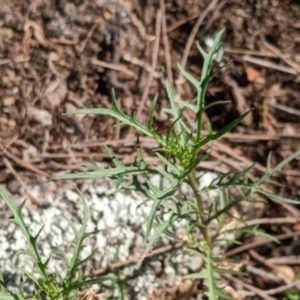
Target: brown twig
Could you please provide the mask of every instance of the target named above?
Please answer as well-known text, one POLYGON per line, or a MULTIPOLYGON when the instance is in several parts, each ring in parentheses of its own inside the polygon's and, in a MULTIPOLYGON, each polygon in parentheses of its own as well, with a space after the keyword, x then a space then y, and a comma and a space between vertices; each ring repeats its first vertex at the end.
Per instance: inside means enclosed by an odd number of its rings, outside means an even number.
POLYGON ((11 153, 5 149, 2 149, 4 155, 13 161, 20 166, 32 172, 47 178, 49 178, 52 176, 47 173, 38 169, 35 167, 16 157, 11 153))
POLYGON ((155 37, 156 37, 153 49, 152 60, 152 64, 151 66, 152 70, 149 76, 147 84, 143 92, 140 104, 139 105, 136 115, 138 120, 144 108, 147 97, 152 83, 153 77, 153 72, 155 71, 157 63, 158 57, 160 38, 161 29, 162 17, 162 12, 163 11, 159 10, 157 11, 156 20, 155 37))
POLYGON ((290 74, 295 75, 299 74, 298 73, 297 71, 292 68, 280 65, 272 62, 257 58, 249 56, 250 55, 246 55, 242 57, 244 61, 259 65, 264 67, 276 70, 290 74))
MULTIPOLYGON (((255 238, 253 242, 247 243, 240 246, 225 253, 225 257, 230 257, 232 256, 256 247, 264 245, 268 243, 273 242, 272 240, 265 238, 255 238)), ((274 238, 278 240, 282 240, 290 238, 297 236, 300 236, 300 231, 298 232, 293 232, 285 234, 274 236, 274 238)))
POLYGON ((183 19, 178 20, 180 21, 175 22, 170 26, 167 28, 167 33, 169 33, 173 31, 179 27, 197 18, 202 15, 202 12, 200 13, 195 14, 183 19))
POLYGON ((42 201, 37 199, 30 191, 26 186, 22 179, 21 178, 15 170, 9 160, 4 157, 3 160, 4 163, 6 167, 10 170, 12 174, 18 182, 22 187, 24 189, 25 193, 32 202, 34 204, 38 206, 39 207, 46 207, 47 205, 47 203, 43 203, 42 201))
MULTIPOLYGON (((263 51, 248 50, 242 49, 237 49, 226 47, 224 49, 225 52, 240 55, 258 56, 265 57, 277 57, 279 56, 274 53, 263 51)), ((291 57, 291 54, 283 54, 281 55, 285 58, 287 58, 291 57)))
POLYGON ((261 299, 268 300, 276 300, 275 298, 268 296, 268 294, 264 291, 251 285, 246 283, 243 281, 228 274, 224 274, 223 276, 227 279, 238 284, 238 285, 242 286, 248 290, 252 291, 253 292, 259 296, 263 298, 261 299))
POLYGON ((300 69, 299 65, 294 62, 293 62, 282 54, 280 50, 278 49, 273 45, 269 43, 265 40, 263 40, 263 44, 270 50, 278 57, 281 59, 288 65, 294 69, 299 73, 300 73, 300 69))
POLYGON ((91 27, 87 34, 86 38, 83 40, 80 46, 79 53, 80 55, 83 52, 88 42, 92 36, 94 32, 98 25, 103 19, 102 17, 98 17, 98 19, 97 17, 94 23, 91 27))
POLYGON ((103 268, 96 270, 92 273, 85 276, 85 278, 89 277, 89 278, 98 276, 102 276, 111 272, 114 270, 123 268, 137 263, 141 261, 141 259, 145 259, 160 255, 176 250, 180 249, 186 244, 182 242, 178 242, 177 244, 164 246, 154 250, 150 253, 145 256, 145 255, 142 256, 138 258, 132 258, 125 261, 118 262, 113 264, 109 267, 107 268, 103 268))
POLYGON ((106 61, 99 60, 95 58, 92 58, 91 61, 92 64, 95 65, 105 68, 117 71, 122 72, 127 75, 135 79, 137 79, 137 78, 136 74, 132 71, 128 69, 124 66, 119 64, 104 62, 106 61))
POLYGON ((300 110, 290 107, 288 107, 284 105, 276 103, 271 103, 274 101, 267 100, 266 102, 268 105, 273 107, 277 109, 285 112, 291 114, 295 115, 299 117, 300 117, 300 110))
MULTIPOLYGON (((220 233, 225 232, 226 232, 237 229, 237 228, 241 229, 242 228, 249 227, 257 225, 268 224, 268 225, 275 224, 294 224, 298 222, 298 221, 296 218, 292 217, 286 217, 282 218, 264 218, 256 219, 238 223, 234 220, 234 223, 232 223, 232 227, 230 226, 225 225, 220 231, 220 233)), ((227 224, 230 225, 231 223, 227 224)))
POLYGON ((297 265, 295 264, 300 265, 300 257, 299 255, 297 256, 290 256, 276 257, 268 259, 267 261, 277 265, 297 265))
POLYGON ((162 12, 162 38, 164 46, 165 52, 166 66, 168 79, 170 83, 171 86, 173 86, 173 81, 172 66, 171 57, 170 52, 171 54, 170 48, 169 41, 167 33, 166 15, 165 10, 165 2, 164 0, 160 0, 160 8, 162 12))

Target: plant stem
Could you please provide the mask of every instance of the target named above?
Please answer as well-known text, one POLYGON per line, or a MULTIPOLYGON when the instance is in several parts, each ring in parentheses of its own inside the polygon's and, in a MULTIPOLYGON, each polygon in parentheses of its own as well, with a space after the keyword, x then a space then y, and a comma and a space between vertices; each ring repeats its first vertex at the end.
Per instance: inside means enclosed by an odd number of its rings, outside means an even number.
POLYGON ((189 173, 188 176, 189 183, 192 189, 196 199, 199 212, 200 212, 199 216, 199 220, 203 226, 199 226, 199 228, 204 238, 204 240, 208 243, 206 244, 210 244, 210 240, 207 229, 206 225, 206 221, 207 221, 203 213, 204 211, 202 199, 198 192, 198 185, 196 182, 195 178, 192 173, 189 173))

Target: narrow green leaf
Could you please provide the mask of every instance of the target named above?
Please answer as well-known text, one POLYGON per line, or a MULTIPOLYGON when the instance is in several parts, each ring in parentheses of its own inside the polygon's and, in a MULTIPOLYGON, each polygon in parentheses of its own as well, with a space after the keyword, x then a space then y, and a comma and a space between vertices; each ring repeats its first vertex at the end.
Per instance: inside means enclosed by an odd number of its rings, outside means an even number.
POLYGON ((126 166, 125 171, 121 168, 114 168, 102 169, 102 168, 96 171, 78 173, 74 173, 63 175, 59 175, 52 178, 50 180, 71 179, 90 179, 109 178, 119 176, 139 174, 147 173, 151 172, 151 170, 142 168, 141 167, 131 166, 126 166))
POLYGON ((149 216, 146 216, 147 220, 147 230, 145 236, 145 241, 147 241, 151 230, 152 228, 154 219, 157 212, 161 203, 164 199, 158 200, 158 199, 153 203, 149 216))
POLYGON ((260 188, 255 188, 255 192, 259 193, 268 197, 275 200, 287 203, 299 205, 300 203, 300 199, 296 200, 294 200, 277 195, 271 192, 269 192, 260 188))
POLYGON ((89 157, 92 168, 94 171, 99 170, 99 168, 97 164, 93 159, 92 157, 89 157))
POLYGON ((187 249, 190 253, 199 257, 205 262, 207 263, 208 261, 208 259, 204 253, 202 253, 199 251, 195 249, 187 249))
POLYGON ((94 257, 94 256, 98 250, 98 248, 95 248, 88 256, 81 260, 76 262, 75 267, 76 270, 77 268, 85 263, 93 257, 94 257))
MULTIPOLYGON (((279 172, 290 162, 296 158, 296 157, 300 155, 300 150, 298 151, 294 153, 293 153, 286 158, 275 167, 274 168, 273 170, 272 168, 272 174, 279 172)), ((270 159, 271 161, 271 158, 270 159)))
POLYGON ((206 154, 202 154, 197 157, 186 167, 184 171, 180 177, 180 179, 182 179, 186 178, 186 176, 196 168, 200 163, 202 161, 206 160, 209 156, 209 155, 205 153, 206 154))
POLYGON ((206 52, 199 44, 198 42, 197 45, 198 50, 202 56, 203 58, 207 60, 209 57, 209 53, 206 52))
POLYGON ((38 286, 40 290, 43 290, 43 288, 38 279, 34 277, 31 273, 27 271, 23 268, 20 268, 21 271, 27 275, 27 277, 28 277, 38 286))
POLYGON ((204 107, 204 111, 205 111, 214 106, 221 105, 223 105, 228 104, 233 102, 229 100, 219 100, 221 101, 216 101, 212 103, 211 103, 204 107))
POLYGON ((194 105, 185 101, 179 99, 173 98, 173 102, 174 101, 179 104, 191 110, 196 113, 197 111, 197 107, 194 105))
POLYGON ((166 165, 174 172, 177 172, 178 168, 173 164, 165 157, 158 152, 155 152, 155 155, 166 165))
POLYGON ((275 237, 271 235, 266 233, 259 230, 258 229, 259 226, 257 225, 251 228, 245 228, 237 229, 236 231, 244 233, 249 233, 254 235, 257 236, 263 237, 268 239, 278 244, 280 243, 275 237))
POLYGON ((68 288, 68 289, 62 292, 62 295, 65 295, 71 291, 71 290, 75 290, 80 289, 84 287, 89 287, 95 284, 101 284, 106 281, 114 281, 115 279, 115 277, 101 277, 99 278, 91 279, 80 282, 76 282, 71 284, 68 288))
POLYGON ((125 165, 118 159, 117 158, 114 153, 110 150, 110 148, 105 145, 104 146, 104 147, 106 151, 116 167, 116 168, 122 172, 124 172, 126 169, 125 165))
POLYGON ((145 170, 147 169, 147 165, 143 157, 142 151, 141 149, 141 145, 139 140, 139 136, 137 136, 136 146, 137 150, 137 157, 138 161, 137 161, 140 168, 141 169, 145 169, 145 170))
POLYGON ((239 124, 240 124, 243 119, 247 117, 247 115, 251 113, 254 110, 252 109, 251 109, 233 121, 229 124, 213 135, 213 139, 215 140, 219 138, 226 133, 230 131, 234 128, 239 124))
MULTIPOLYGON (((146 251, 150 252, 156 243, 159 238, 162 234, 169 226, 171 222, 171 220, 163 222, 162 222, 152 227, 156 228, 155 229, 155 232, 147 244, 146 249, 146 251)), ((152 224, 154 225, 154 223, 152 224)))
POLYGON ((0 299, 3 300, 16 300, 17 298, 13 296, 13 295, 8 292, 0 292, 0 299))
POLYGON ((184 69, 179 65, 181 64, 177 64, 179 70, 185 78, 189 81, 190 81, 191 84, 197 88, 199 87, 199 82, 191 75, 184 69))
POLYGON ((202 271, 198 273, 194 273, 184 276, 184 278, 189 279, 207 279, 208 274, 207 270, 203 270, 205 271, 202 271))
POLYGON ((158 95, 156 95, 154 99, 152 101, 149 113, 149 115, 146 127, 147 127, 149 131, 152 131, 153 130, 152 126, 154 113, 156 105, 158 99, 158 95))
POLYGON ((252 112, 252 109, 248 111, 241 116, 236 119, 229 124, 227 125, 219 131, 217 133, 206 136, 203 140, 199 141, 198 146, 200 148, 204 145, 211 141, 217 140, 218 139, 225 134, 230 131, 240 123, 248 114, 252 112))

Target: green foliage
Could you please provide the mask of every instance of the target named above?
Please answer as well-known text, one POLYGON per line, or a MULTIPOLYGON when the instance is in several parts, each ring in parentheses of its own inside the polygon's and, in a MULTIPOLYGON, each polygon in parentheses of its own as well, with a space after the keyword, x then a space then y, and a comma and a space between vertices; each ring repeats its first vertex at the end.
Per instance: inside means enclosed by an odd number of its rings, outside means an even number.
POLYGON ((86 232, 88 220, 88 207, 86 201, 78 190, 83 204, 83 215, 81 228, 78 230, 72 222, 66 218, 73 231, 75 238, 75 242, 71 260, 67 256, 60 248, 59 250, 66 265, 67 274, 64 278, 58 274, 52 275, 47 270, 47 266, 50 260, 50 256, 43 262, 38 250, 37 244, 39 236, 43 228, 42 226, 35 236, 31 235, 27 225, 25 223, 21 212, 25 204, 25 200, 17 207, 0 187, 0 195, 13 214, 13 218, 6 221, 14 223, 19 227, 26 238, 29 247, 29 251, 24 251, 21 253, 30 256, 35 264, 35 269, 30 272, 23 269, 21 270, 35 283, 37 290, 36 295, 31 298, 25 297, 22 284, 20 287, 19 292, 15 295, 9 292, 6 288, 4 283, 2 273, 0 279, 0 300, 5 299, 9 300, 14 299, 25 299, 40 300, 45 299, 58 300, 75 299, 81 289, 96 284, 100 284, 105 281, 113 279, 109 277, 105 277, 94 279, 84 279, 80 271, 80 267, 95 254, 96 249, 89 255, 81 260, 80 255, 84 246, 84 241, 95 232, 86 232))
MULTIPOLYGON (((218 274, 227 273, 236 274, 231 270, 225 270, 215 265, 219 258, 213 254, 213 250, 220 240, 220 233, 225 223, 226 218, 230 213, 230 209, 243 201, 250 201, 250 197, 255 193, 280 201, 291 203, 299 203, 299 201, 288 199, 271 193, 260 186, 264 183, 275 184, 271 180, 272 175, 280 170, 300 153, 300 150, 284 160, 273 169, 270 163, 272 156, 268 157, 267 173, 255 182, 249 183, 247 179, 247 174, 254 166, 250 166, 239 172, 233 171, 219 176, 207 187, 200 189, 195 169, 208 157, 208 153, 203 153, 202 148, 216 140, 239 124, 252 110, 248 111, 217 132, 213 132, 209 123, 207 124, 208 134, 203 137, 202 130, 204 125, 202 119, 205 110, 214 105, 224 104, 229 101, 218 101, 207 106, 205 102, 205 96, 208 85, 215 75, 219 73, 220 69, 213 73, 213 58, 220 49, 223 30, 216 35, 213 46, 207 53, 198 45, 199 51, 203 57, 204 63, 200 80, 196 79, 178 65, 180 71, 196 90, 197 96, 193 103, 175 98, 172 88, 166 79, 165 86, 170 104, 170 108, 164 111, 170 115, 172 122, 166 136, 158 134, 152 126, 153 118, 157 97, 153 100, 146 126, 138 123, 134 116, 130 117, 123 114, 117 104, 114 92, 112 96, 112 109, 85 109, 76 111, 71 114, 84 114, 88 113, 112 116, 119 120, 121 124, 131 126, 141 133, 157 141, 161 146, 155 150, 156 156, 160 159, 163 167, 147 166, 143 159, 138 141, 137 140, 138 161, 132 166, 126 166, 115 158, 110 149, 106 149, 114 164, 115 168, 102 169, 93 164, 93 170, 89 172, 72 174, 60 176, 54 179, 92 178, 95 182, 100 177, 110 177, 119 181, 119 189, 131 189, 140 193, 153 203, 150 214, 146 217, 147 221, 146 244, 149 252, 163 233, 174 239, 179 239, 172 230, 174 222, 185 220, 189 240, 188 247, 191 254, 198 256, 204 261, 204 267, 200 273, 190 274, 187 278, 203 279, 207 287, 207 295, 211 300, 222 299, 231 299, 218 285, 218 274), (219 194, 219 201, 212 201, 208 209, 204 209, 205 205, 202 196, 212 190, 217 190, 219 194), (194 127, 190 128, 183 117, 186 109, 192 110, 196 115, 194 127), (193 192, 193 199, 189 200, 180 192, 184 183, 188 184, 193 192), (149 178, 154 174, 159 175, 164 185, 154 185, 149 178), (147 187, 140 185, 137 175, 144 176, 147 187), (165 210, 170 214, 165 222, 161 216, 165 210), (238 196, 231 196, 231 189, 238 189, 238 196), (198 231, 203 236, 199 239, 194 234, 198 231)), ((267 235, 255 228, 236 229, 256 235, 267 235)))
MULTIPOLYGON (((106 150, 114 165, 112 168, 101 168, 91 159, 91 171, 58 176, 52 179, 68 179, 89 178, 96 182, 99 178, 108 177, 116 180, 118 190, 133 190, 143 195, 147 201, 152 201, 152 208, 149 215, 145 216, 147 220, 146 243, 149 252, 163 233, 173 239, 180 239, 173 230, 173 226, 176 222, 184 220, 186 228, 187 248, 191 255, 201 258, 204 264, 201 272, 187 275, 193 279, 202 279, 207 288, 206 294, 211 300, 224 299, 232 299, 222 289, 219 285, 219 279, 222 273, 241 274, 218 266, 219 259, 214 250, 221 240, 226 219, 230 214, 230 209, 244 201, 251 201, 252 194, 260 194, 268 198, 289 203, 299 203, 299 201, 289 199, 273 194, 261 187, 263 183, 275 184, 271 180, 272 175, 280 170, 300 153, 300 150, 284 160, 275 167, 271 166, 271 155, 268 159, 267 173, 255 182, 249 183, 246 176, 253 166, 248 167, 241 171, 231 171, 226 174, 220 175, 207 187, 200 189, 196 170, 209 155, 203 149, 205 145, 209 145, 223 135, 236 127, 252 110, 248 111, 217 132, 213 131, 210 124, 206 124, 208 134, 203 135, 203 114, 211 105, 224 105, 228 101, 220 101, 207 105, 205 101, 205 96, 209 82, 219 73, 221 69, 214 70, 214 57, 220 49, 223 30, 216 35, 213 46, 207 53, 198 45, 199 51, 203 57, 204 63, 200 79, 195 78, 180 66, 178 66, 180 71, 196 90, 196 99, 191 103, 175 97, 172 88, 166 79, 165 86, 171 107, 165 110, 170 116, 171 124, 166 136, 159 134, 153 126, 153 119, 157 98, 153 100, 146 125, 142 125, 132 116, 127 116, 119 109, 114 92, 112 96, 112 109, 81 109, 70 114, 93 114, 111 116, 119 120, 122 126, 129 126, 159 143, 160 147, 154 153, 161 162, 160 166, 148 166, 144 160, 138 138, 137 142, 137 161, 132 165, 128 166, 116 158, 112 151, 106 146, 106 150), (192 129, 185 120, 184 115, 186 109, 192 110, 196 116, 195 123, 192 129), (203 195, 213 190, 218 191, 219 197, 206 205, 203 195), (190 187, 193 196, 188 196, 181 192, 186 184, 190 187), (160 184, 154 184, 151 180, 152 175, 157 175, 161 179, 160 184), (237 197, 231 193, 232 189, 238 190, 237 197), (168 218, 162 217, 168 212, 168 218), (143 184, 139 179, 143 176, 143 184)), ((13 221, 21 228, 29 243, 31 249, 26 253, 33 258, 37 265, 37 269, 27 274, 36 284, 40 293, 46 293, 52 299, 63 297, 68 300, 71 295, 75 295, 82 286, 90 285, 94 281, 85 281, 79 274, 74 281, 76 271, 90 256, 80 261, 79 256, 82 249, 83 241, 92 233, 85 233, 87 218, 87 205, 83 198, 84 212, 83 225, 79 231, 69 221, 76 238, 76 244, 71 261, 61 252, 68 269, 68 277, 59 280, 59 285, 52 280, 47 274, 46 268, 49 260, 42 262, 37 250, 36 244, 39 235, 31 236, 22 218, 21 213, 24 203, 18 207, 14 206, 5 194, 0 190, 1 195, 14 214, 13 221), (35 276, 36 271, 43 279, 38 281, 35 276)), ((257 235, 265 235, 257 228, 242 228, 238 230, 257 235)), ((2 285, 1 294, 8 299, 23 299, 14 297, 2 285)), ((119 281, 118 286, 123 298, 123 287, 119 281)), ((100 283, 107 278, 100 278, 100 283)), ((243 224, 242 220, 236 221, 243 224)))

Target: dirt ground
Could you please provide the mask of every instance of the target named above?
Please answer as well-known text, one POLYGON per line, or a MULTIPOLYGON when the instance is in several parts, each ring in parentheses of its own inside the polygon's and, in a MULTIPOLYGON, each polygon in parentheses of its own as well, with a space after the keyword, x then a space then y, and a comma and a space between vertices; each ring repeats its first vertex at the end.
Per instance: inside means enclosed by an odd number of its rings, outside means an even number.
MULTIPOLYGON (((119 105, 127 115, 134 113, 141 122, 146 118, 152 99, 158 94, 158 107, 154 122, 161 132, 165 132, 169 124, 168 116, 160 110, 168 105, 163 83, 165 74, 182 99, 189 101, 195 96, 192 87, 180 77, 177 66, 178 62, 196 77, 201 73, 202 60, 196 47, 196 41, 206 48, 211 38, 221 29, 225 27, 223 60, 229 66, 213 80, 208 90, 207 103, 219 100, 229 99, 233 102, 222 107, 215 106, 206 112, 214 130, 218 130, 249 109, 254 108, 253 112, 231 133, 224 136, 211 150, 211 159, 203 165, 204 169, 223 173, 231 169, 240 170, 246 165, 256 163, 249 180, 264 174, 268 154, 272 152, 272 165, 276 164, 300 147, 300 1, 282 0, 241 1, 207 0, 110 0, 55 0, 0 0, 0 182, 13 194, 25 195, 36 206, 48 205, 30 191, 30 186, 40 186, 41 195, 62 192, 72 184, 63 182, 48 186, 44 182, 54 175, 79 170, 85 170, 89 156, 106 166, 110 163, 102 145, 109 145, 121 159, 129 163, 134 161, 135 155, 133 148, 135 137, 129 129, 116 127, 116 121, 107 117, 88 115, 65 116, 64 113, 81 108, 110 107, 111 88, 115 89, 119 105)), ((245 249, 237 248, 229 251, 228 257, 235 255, 248 259, 243 269, 248 275, 246 279, 227 278, 233 284, 254 294, 247 299, 267 299, 259 296, 255 298, 256 290, 269 292, 270 299, 290 299, 285 292, 300 275, 300 207, 270 201, 260 210, 252 211, 251 218, 264 220, 262 227, 266 232, 282 239, 282 245, 267 242, 255 245, 257 240, 242 236, 243 244, 253 245, 245 249), (279 281, 275 282, 270 276, 275 274, 279 281), (277 288, 281 290, 270 293, 277 288), (271 217, 274 223, 268 222, 271 217)), ((282 184, 275 192, 283 196, 295 199, 300 197, 300 162, 299 157, 274 178, 282 184)), ((152 151, 156 145, 145 139, 141 139, 146 161, 156 163, 152 151)))

